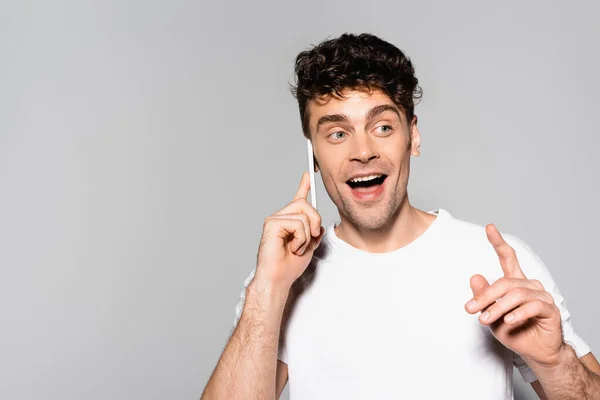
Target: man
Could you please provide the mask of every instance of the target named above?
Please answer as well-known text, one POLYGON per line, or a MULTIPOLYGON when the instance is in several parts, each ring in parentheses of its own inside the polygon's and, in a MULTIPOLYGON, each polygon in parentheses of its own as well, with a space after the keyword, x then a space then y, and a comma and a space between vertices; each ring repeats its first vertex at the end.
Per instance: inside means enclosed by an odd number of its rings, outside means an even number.
POLYGON ((324 228, 318 213, 306 200, 310 185, 305 172, 293 202, 265 219, 256 268, 246 280, 235 319, 236 327, 201 398, 206 399, 278 399, 289 378, 291 399, 511 399, 513 364, 543 399, 600 399, 600 366, 585 342, 575 334, 565 302, 543 262, 518 237, 502 236, 492 224, 484 228, 454 218, 445 210, 424 212, 411 206, 407 193, 411 157, 420 155, 420 137, 413 103, 421 94, 411 61, 396 47, 372 35, 342 35, 297 55, 295 88, 304 134, 313 143, 315 162, 327 192, 338 209, 341 222, 324 228))

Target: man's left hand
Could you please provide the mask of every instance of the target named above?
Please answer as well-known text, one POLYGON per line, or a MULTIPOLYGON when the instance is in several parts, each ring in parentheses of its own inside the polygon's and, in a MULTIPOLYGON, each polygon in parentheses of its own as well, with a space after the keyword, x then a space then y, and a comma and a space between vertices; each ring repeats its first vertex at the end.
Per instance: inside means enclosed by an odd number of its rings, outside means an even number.
POLYGON ((525 362, 548 366, 558 365, 563 344, 560 312, 553 299, 540 282, 534 279, 527 279, 520 266, 513 248, 507 244, 495 226, 491 224, 486 227, 487 236, 498 256, 505 276, 490 285, 482 275, 474 275, 469 282, 475 297, 465 305, 467 312, 474 314, 481 311, 479 319, 482 324, 488 325, 492 333, 503 345, 521 356, 525 362))

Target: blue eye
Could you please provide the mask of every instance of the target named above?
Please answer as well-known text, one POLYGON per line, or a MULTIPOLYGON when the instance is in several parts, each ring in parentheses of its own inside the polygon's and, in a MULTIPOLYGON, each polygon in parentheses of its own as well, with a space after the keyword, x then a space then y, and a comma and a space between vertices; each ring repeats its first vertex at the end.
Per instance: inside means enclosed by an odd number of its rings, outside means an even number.
MULTIPOLYGON (((345 132, 341 131, 336 131, 338 132, 334 132, 328 136, 331 137, 334 135, 341 134, 345 135, 345 132)), ((337 139, 342 139, 342 137, 334 137, 337 139)))
POLYGON ((392 127, 388 125, 382 125, 384 126, 380 126, 379 129, 380 129, 382 133, 389 133, 392 129, 392 127))

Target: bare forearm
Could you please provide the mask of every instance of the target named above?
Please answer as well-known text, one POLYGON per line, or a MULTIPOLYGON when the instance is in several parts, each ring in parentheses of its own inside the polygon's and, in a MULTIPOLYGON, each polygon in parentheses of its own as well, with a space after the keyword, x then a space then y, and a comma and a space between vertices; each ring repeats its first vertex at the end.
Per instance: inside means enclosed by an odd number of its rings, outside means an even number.
POLYGON ((600 377, 592 372, 580 361, 575 352, 570 346, 564 344, 564 349, 560 364, 551 368, 543 366, 537 366, 532 362, 531 367, 539 380, 548 399, 549 400, 600 400, 600 377))
POLYGON ((287 297, 287 290, 274 287, 255 280, 248 287, 243 311, 240 320, 229 341, 210 379, 202 396, 201 400, 232 399, 266 399, 273 400, 276 396, 276 381, 277 353, 281 321, 284 308, 287 297))

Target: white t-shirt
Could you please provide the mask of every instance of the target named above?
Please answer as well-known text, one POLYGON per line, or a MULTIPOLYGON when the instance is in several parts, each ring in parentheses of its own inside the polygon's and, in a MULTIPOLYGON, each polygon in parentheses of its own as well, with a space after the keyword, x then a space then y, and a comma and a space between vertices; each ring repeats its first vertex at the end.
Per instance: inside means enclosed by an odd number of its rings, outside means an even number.
MULTIPOLYGON (((482 227, 456 219, 444 209, 432 212, 438 216, 424 234, 405 247, 386 253, 370 253, 353 247, 336 236, 333 224, 328 226, 324 237, 305 273, 293 286, 284 317, 277 358, 288 364, 289 386, 291 400, 341 399, 428 399, 459 398, 463 400, 513 399, 513 365, 518 368, 525 381, 532 382, 537 378, 520 357, 499 343, 487 327, 480 324, 477 315, 468 314, 463 307, 472 296, 469 282, 472 275, 481 273, 491 284, 504 275, 499 260, 482 227)), ((516 251, 521 267, 527 278, 540 280, 561 311, 564 340, 572 346, 580 358, 591 351, 589 346, 574 332, 565 302, 545 265, 533 251, 517 237, 504 233, 504 238, 516 251)), ((236 309, 235 326, 243 309, 246 288, 255 275, 253 270, 248 278, 236 309)))

